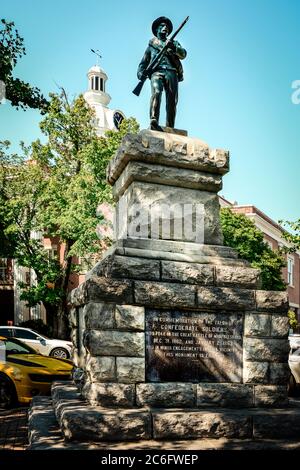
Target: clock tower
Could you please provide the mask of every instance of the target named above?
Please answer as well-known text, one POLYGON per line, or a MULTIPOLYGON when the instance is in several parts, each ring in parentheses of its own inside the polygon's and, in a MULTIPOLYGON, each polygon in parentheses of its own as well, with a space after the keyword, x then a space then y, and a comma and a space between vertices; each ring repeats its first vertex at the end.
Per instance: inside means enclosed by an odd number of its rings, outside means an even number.
POLYGON ((90 68, 87 74, 88 80, 88 90, 83 94, 86 101, 95 111, 95 126, 97 130, 97 134, 100 136, 104 136, 107 130, 119 130, 120 125, 125 116, 120 110, 113 110, 107 107, 111 99, 110 95, 106 91, 106 82, 108 78, 104 70, 99 67, 99 65, 95 65, 90 68))

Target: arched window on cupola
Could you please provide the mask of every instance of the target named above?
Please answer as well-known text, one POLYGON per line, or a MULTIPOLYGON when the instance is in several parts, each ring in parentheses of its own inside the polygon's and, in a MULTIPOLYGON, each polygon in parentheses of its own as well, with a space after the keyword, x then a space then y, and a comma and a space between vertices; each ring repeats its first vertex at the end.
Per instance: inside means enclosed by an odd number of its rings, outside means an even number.
POLYGON ((104 83, 103 78, 100 78, 100 91, 104 92, 104 83))
POLYGON ((91 77, 90 86, 91 90, 94 90, 94 77, 93 76, 91 77))
POLYGON ((97 75, 95 78, 95 90, 98 91, 99 91, 99 78, 97 75))

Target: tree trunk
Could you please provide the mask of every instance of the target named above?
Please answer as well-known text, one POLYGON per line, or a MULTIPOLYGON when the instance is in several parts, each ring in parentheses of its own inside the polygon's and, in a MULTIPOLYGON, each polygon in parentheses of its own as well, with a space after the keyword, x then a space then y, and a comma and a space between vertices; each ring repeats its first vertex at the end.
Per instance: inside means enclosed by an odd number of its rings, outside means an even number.
POLYGON ((52 336, 55 337, 55 333, 57 320, 57 306, 51 304, 46 302, 43 302, 44 307, 46 311, 46 323, 51 329, 52 336))
POLYGON ((67 292, 66 292, 59 307, 57 314, 57 338, 69 340, 70 338, 70 331, 68 310, 67 303, 67 292))
POLYGON ((66 298, 58 305, 54 306, 45 302, 43 304, 46 310, 46 319, 47 325, 49 325, 51 329, 53 338, 62 339, 69 339, 70 328, 69 327, 68 309, 67 307, 66 298))
POLYGON ((64 261, 62 267, 62 274, 59 287, 62 289, 63 295, 57 311, 57 326, 56 328, 57 338, 64 339, 69 339, 70 331, 68 313, 68 307, 67 303, 69 280, 71 272, 72 262, 72 257, 69 256, 69 252, 73 244, 73 240, 68 240, 65 242, 64 261))

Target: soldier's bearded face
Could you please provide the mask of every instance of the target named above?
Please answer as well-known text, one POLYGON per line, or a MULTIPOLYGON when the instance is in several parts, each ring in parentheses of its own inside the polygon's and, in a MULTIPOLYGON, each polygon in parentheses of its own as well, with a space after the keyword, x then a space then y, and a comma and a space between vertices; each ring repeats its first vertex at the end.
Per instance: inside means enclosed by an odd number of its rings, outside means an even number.
POLYGON ((169 31, 167 25, 165 23, 161 23, 158 27, 157 31, 157 35, 158 37, 163 39, 167 37, 169 33, 169 31))

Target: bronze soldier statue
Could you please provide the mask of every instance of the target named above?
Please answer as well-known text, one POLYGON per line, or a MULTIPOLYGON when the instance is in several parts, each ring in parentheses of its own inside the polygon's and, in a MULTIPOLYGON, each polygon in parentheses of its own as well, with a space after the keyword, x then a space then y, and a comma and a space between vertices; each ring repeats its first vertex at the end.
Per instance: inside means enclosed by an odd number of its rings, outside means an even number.
MULTIPOLYGON (((172 33, 173 27, 172 22, 167 17, 159 17, 152 23, 152 31, 154 36, 149 42, 149 44, 139 65, 137 74, 139 79, 144 81, 148 76, 151 80, 150 122, 150 129, 163 131, 159 124, 159 120, 161 99, 163 90, 165 90, 166 96, 166 127, 174 128, 178 95, 178 82, 183 80, 183 69, 180 61, 186 57, 186 51, 176 40, 168 40, 168 36, 172 33), (149 72, 149 67, 164 47, 165 49, 154 66, 149 72)), ((176 32, 176 34, 187 21, 188 17, 176 32)))

